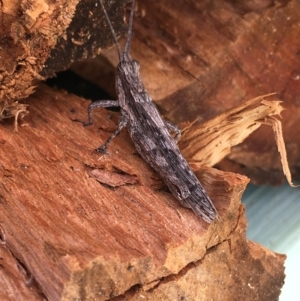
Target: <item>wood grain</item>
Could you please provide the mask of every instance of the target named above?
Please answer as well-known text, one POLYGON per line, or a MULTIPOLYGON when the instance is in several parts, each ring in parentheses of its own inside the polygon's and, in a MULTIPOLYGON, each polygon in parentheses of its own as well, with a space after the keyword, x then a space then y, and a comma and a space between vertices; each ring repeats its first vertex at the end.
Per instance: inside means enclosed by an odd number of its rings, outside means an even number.
POLYGON ((160 185, 156 175, 137 154, 125 130, 112 143, 109 156, 101 156, 93 151, 110 135, 117 125, 118 113, 102 110, 95 113, 95 125, 86 128, 70 119, 77 118, 86 119, 87 102, 75 96, 60 92, 41 85, 35 94, 28 99, 31 113, 20 126, 18 133, 13 132, 13 122, 7 121, 0 126, 1 158, 0 214, 1 244, 0 279, 7 279, 1 294, 9 300, 28 300, 28 293, 32 296, 30 300, 83 300, 104 300, 129 294, 134 301, 140 294, 141 289, 153 300, 162 300, 155 296, 164 292, 171 300, 174 293, 172 287, 180 287, 181 295, 190 300, 197 300, 197 294, 191 295, 191 287, 202 293, 204 283, 210 288, 205 296, 209 299, 213 296, 220 296, 213 299, 220 300, 226 286, 226 294, 234 296, 239 285, 243 286, 244 300, 253 300, 252 296, 278 296, 283 282, 283 257, 256 246, 256 256, 252 254, 251 243, 246 241, 243 207, 239 201, 248 181, 246 177, 209 168, 202 169, 197 174, 220 213, 221 219, 209 225, 197 217, 189 210, 181 207, 171 194, 160 185), (88 174, 94 170, 106 171, 106 178, 110 174, 114 185, 102 184, 88 174), (257 284, 262 274, 264 278, 263 287, 256 287, 255 292, 247 282, 252 277, 257 284), (241 281, 221 284, 232 273, 241 281), (23 282, 32 277, 31 286, 27 287, 23 282), (218 278, 221 285, 212 289, 218 278), (125 176, 121 182, 115 180, 120 175, 125 176), (225 261, 220 267, 220 253, 225 261), (22 270, 15 269, 15 265, 22 265, 22 270), (203 278, 200 282, 195 281, 201 274, 203 278), (236 268, 243 261, 243 268, 236 268), (139 181, 131 181, 132 175, 139 181), (130 176, 127 184, 126 175, 130 176))

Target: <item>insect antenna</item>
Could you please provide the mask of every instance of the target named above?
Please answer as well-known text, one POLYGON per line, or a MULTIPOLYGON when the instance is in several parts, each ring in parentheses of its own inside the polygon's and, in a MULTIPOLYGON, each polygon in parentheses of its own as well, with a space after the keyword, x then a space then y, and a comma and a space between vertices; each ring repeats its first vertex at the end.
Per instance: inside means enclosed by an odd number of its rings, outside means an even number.
POLYGON ((119 58, 121 61, 122 51, 118 42, 115 32, 111 23, 109 17, 105 8, 102 0, 99 0, 100 4, 102 8, 106 19, 110 28, 112 34, 115 41, 116 47, 117 45, 117 49, 119 56, 119 58))
POLYGON ((131 40, 132 32, 133 17, 134 15, 135 0, 133 0, 132 3, 130 16, 128 28, 127 38, 125 46, 124 53, 127 54, 129 53, 131 40))

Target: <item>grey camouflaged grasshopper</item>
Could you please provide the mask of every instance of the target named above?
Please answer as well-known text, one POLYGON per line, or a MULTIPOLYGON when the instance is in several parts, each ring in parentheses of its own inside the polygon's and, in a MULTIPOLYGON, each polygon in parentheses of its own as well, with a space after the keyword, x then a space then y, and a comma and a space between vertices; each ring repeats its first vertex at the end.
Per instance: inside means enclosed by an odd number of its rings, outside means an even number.
POLYGON ((89 125, 93 123, 92 114, 92 110, 96 108, 113 107, 121 107, 121 113, 118 128, 105 143, 105 144, 97 149, 98 152, 105 152, 112 139, 128 124, 128 127, 130 136, 138 152, 149 165, 157 172, 167 185, 174 196, 183 206, 192 209, 196 215, 200 217, 208 223, 212 222, 218 215, 217 211, 204 189, 184 158, 179 149, 175 140, 173 139, 168 130, 176 131, 177 141, 180 135, 179 129, 162 119, 151 97, 147 92, 144 86, 139 73, 140 66, 138 62, 132 59, 129 53, 130 47, 135 0, 133 0, 129 22, 128 32, 124 52, 122 52, 115 33, 105 8, 102 0, 99 0, 116 44, 119 56, 119 63, 117 67, 116 85, 116 89, 118 97, 118 101, 108 100, 96 101, 89 105, 88 110, 89 121, 83 125, 89 125))

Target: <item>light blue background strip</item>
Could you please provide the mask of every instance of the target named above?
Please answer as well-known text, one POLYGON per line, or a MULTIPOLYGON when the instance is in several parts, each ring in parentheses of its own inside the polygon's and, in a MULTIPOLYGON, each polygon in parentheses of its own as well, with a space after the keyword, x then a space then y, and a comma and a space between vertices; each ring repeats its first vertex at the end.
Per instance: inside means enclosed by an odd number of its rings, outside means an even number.
POLYGON ((286 254, 287 258, 285 264, 285 272, 286 276, 285 281, 279 301, 299 301, 300 273, 300 192, 299 188, 291 188, 288 184, 277 187, 257 186, 249 184, 242 198, 243 203, 246 204, 246 211, 248 223, 247 237, 252 240, 276 252, 286 254))

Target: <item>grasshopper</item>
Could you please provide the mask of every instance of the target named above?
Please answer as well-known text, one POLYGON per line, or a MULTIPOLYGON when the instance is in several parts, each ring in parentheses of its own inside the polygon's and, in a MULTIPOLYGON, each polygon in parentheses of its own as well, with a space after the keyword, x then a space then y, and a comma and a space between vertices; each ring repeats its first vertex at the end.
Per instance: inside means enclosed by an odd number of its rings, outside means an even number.
POLYGON ((119 121, 118 128, 103 145, 96 149, 98 152, 105 153, 109 144, 116 135, 127 125, 130 136, 137 150, 142 157, 160 176, 164 181, 174 196, 182 206, 192 209, 194 213, 208 223, 212 222, 218 215, 217 211, 201 184, 182 155, 177 145, 177 142, 180 136, 180 130, 175 126, 163 120, 158 111, 151 97, 146 90, 142 81, 139 71, 140 67, 139 63, 130 56, 130 48, 135 1, 133 0, 132 4, 127 36, 124 51, 122 51, 102 0, 99 0, 116 45, 119 57, 119 63, 117 67, 116 84, 116 89, 118 97, 118 101, 110 100, 103 100, 94 102, 88 106, 88 115, 89 119, 87 123, 82 122, 85 126, 93 124, 92 110, 96 108, 116 107, 120 107, 121 111, 121 116, 119 121), (175 139, 170 135, 169 130, 176 133, 175 139))

